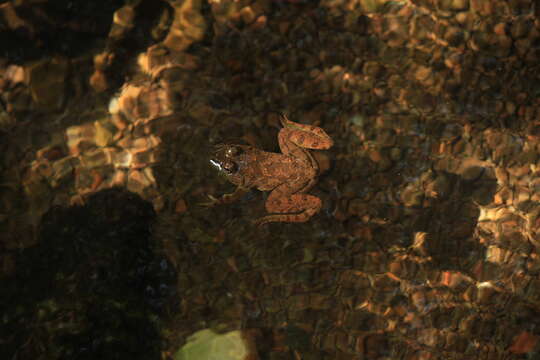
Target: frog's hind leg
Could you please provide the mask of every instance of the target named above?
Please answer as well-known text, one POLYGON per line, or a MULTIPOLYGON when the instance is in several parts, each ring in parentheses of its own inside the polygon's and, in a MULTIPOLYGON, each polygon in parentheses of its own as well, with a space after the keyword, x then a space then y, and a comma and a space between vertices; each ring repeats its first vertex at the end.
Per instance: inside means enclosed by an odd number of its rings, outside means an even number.
POLYGON ((284 115, 281 120, 283 126, 278 136, 280 140, 280 147, 283 153, 284 148, 281 148, 282 142, 282 137, 293 143, 299 147, 309 149, 317 149, 321 150, 328 149, 333 146, 333 141, 327 133, 322 128, 312 125, 296 123, 290 120, 284 115))
POLYGON ((301 193, 291 194, 286 196, 278 191, 273 191, 269 196, 265 205, 266 209, 270 214, 255 221, 256 224, 260 225, 271 222, 305 222, 310 219, 313 215, 319 212, 322 206, 322 201, 317 197, 309 194, 301 193))
POLYGON ((282 128, 278 135, 278 141, 281 152, 285 155, 288 155, 298 159, 302 159, 308 162, 310 167, 314 169, 315 173, 319 173, 319 166, 317 162, 309 151, 297 145, 295 142, 291 141, 291 137, 295 137, 294 130, 287 128, 282 128))

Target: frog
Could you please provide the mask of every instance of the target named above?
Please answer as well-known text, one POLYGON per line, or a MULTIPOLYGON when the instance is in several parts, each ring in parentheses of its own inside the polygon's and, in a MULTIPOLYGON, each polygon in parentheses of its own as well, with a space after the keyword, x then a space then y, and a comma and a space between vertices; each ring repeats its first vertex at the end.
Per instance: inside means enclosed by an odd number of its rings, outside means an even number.
POLYGON ((268 214, 254 221, 257 226, 273 222, 298 223, 305 222, 322 209, 322 202, 320 198, 307 193, 316 183, 320 172, 319 165, 310 150, 327 150, 333 146, 333 139, 321 128, 313 125, 297 123, 281 115, 281 128, 278 133, 278 141, 280 153, 263 151, 251 145, 229 144, 218 144, 210 162, 220 172, 224 174, 228 181, 237 186, 234 192, 217 198, 210 196, 212 205, 231 203, 253 188, 263 191, 270 191, 264 205, 268 214))

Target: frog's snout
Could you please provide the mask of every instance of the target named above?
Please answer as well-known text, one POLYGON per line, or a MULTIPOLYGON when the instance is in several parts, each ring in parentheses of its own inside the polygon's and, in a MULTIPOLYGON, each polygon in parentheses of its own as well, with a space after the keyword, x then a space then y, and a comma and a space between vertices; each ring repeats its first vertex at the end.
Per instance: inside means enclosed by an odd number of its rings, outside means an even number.
POLYGON ((238 164, 235 162, 228 158, 220 158, 219 156, 215 156, 210 159, 210 164, 216 168, 219 172, 223 172, 227 175, 231 175, 237 172, 238 170, 238 164))

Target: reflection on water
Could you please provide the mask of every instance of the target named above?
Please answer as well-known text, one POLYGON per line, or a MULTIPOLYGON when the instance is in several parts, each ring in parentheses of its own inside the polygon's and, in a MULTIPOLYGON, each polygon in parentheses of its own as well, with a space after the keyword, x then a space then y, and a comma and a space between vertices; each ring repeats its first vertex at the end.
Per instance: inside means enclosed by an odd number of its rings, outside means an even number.
POLYGON ((0 8, 5 23, 0 34, 7 42, 0 58, 0 217, 2 280, 9 295, 3 297, 4 325, 11 330, 0 335, 12 358, 36 358, 46 348, 53 357, 68 358, 73 355, 65 344, 79 344, 79 354, 116 353, 123 346, 138 348, 140 327, 151 329, 144 353, 171 358, 193 333, 208 328, 224 334, 238 329, 260 359, 453 359, 472 358, 515 359, 536 356, 539 336, 538 226, 540 177, 537 169, 540 135, 538 117, 540 31, 539 8, 531 1, 421 0, 402 1, 368 0, 318 1, 219 0, 153 1, 137 0, 125 4, 111 2, 107 7, 75 7, 71 2, 4 2, 0 8), (208 198, 234 189, 208 162, 215 144, 248 144, 265 151, 279 152, 277 136, 281 127, 279 113, 287 113, 292 120, 323 128, 335 142, 328 159, 314 155, 323 172, 309 193, 323 201, 322 209, 305 224, 252 224, 265 213, 268 194, 252 190, 233 203, 207 208, 208 198), (81 340, 80 336, 110 326, 95 312, 84 318, 81 298, 90 296, 82 284, 99 288, 100 272, 115 274, 115 253, 124 259, 127 244, 110 241, 110 254, 98 245, 112 233, 98 231, 85 206, 103 207, 104 221, 137 229, 137 220, 130 226, 113 205, 124 207, 131 221, 142 212, 126 205, 142 200, 157 213, 150 232, 132 232, 134 254, 141 250, 141 236, 156 242, 155 256, 134 257, 119 268, 156 280, 138 295, 143 302, 159 299, 159 311, 130 303, 131 290, 93 294, 119 325, 123 320, 134 325, 112 335, 109 348, 81 340), (58 266, 67 253, 86 254, 78 267, 60 271, 31 262, 38 250, 58 266), (75 218, 51 232, 50 219, 71 211, 75 218), (117 198, 113 187, 131 191, 134 197, 117 198), (169 263, 175 267, 176 279, 172 282, 169 263), (96 194, 110 201, 93 202, 96 194), (96 276, 86 280, 83 269, 96 276), (24 288, 21 278, 32 284, 24 288))

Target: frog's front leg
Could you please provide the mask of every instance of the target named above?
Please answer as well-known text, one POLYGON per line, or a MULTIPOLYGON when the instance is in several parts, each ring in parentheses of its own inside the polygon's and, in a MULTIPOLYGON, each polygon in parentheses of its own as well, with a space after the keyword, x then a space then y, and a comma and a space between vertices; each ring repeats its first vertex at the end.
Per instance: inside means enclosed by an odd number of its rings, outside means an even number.
POLYGON ((272 191, 269 196, 265 204, 266 210, 272 215, 268 215, 256 220, 255 224, 260 225, 271 222, 304 222, 308 220, 322 208, 322 202, 318 197, 303 193, 287 194, 289 184, 283 184, 272 191))
POLYGON ((278 135, 278 139, 281 151, 285 154, 294 153, 296 147, 308 149, 317 149, 321 150, 328 149, 333 146, 333 141, 327 133, 322 128, 311 125, 297 123, 290 120, 284 116, 282 118, 282 125, 284 126, 280 131, 278 135))
POLYGON ((201 203, 201 205, 211 207, 213 206, 232 203, 238 200, 249 191, 249 188, 240 186, 238 186, 233 193, 225 194, 217 198, 211 195, 207 195, 209 199, 209 201, 201 203))

